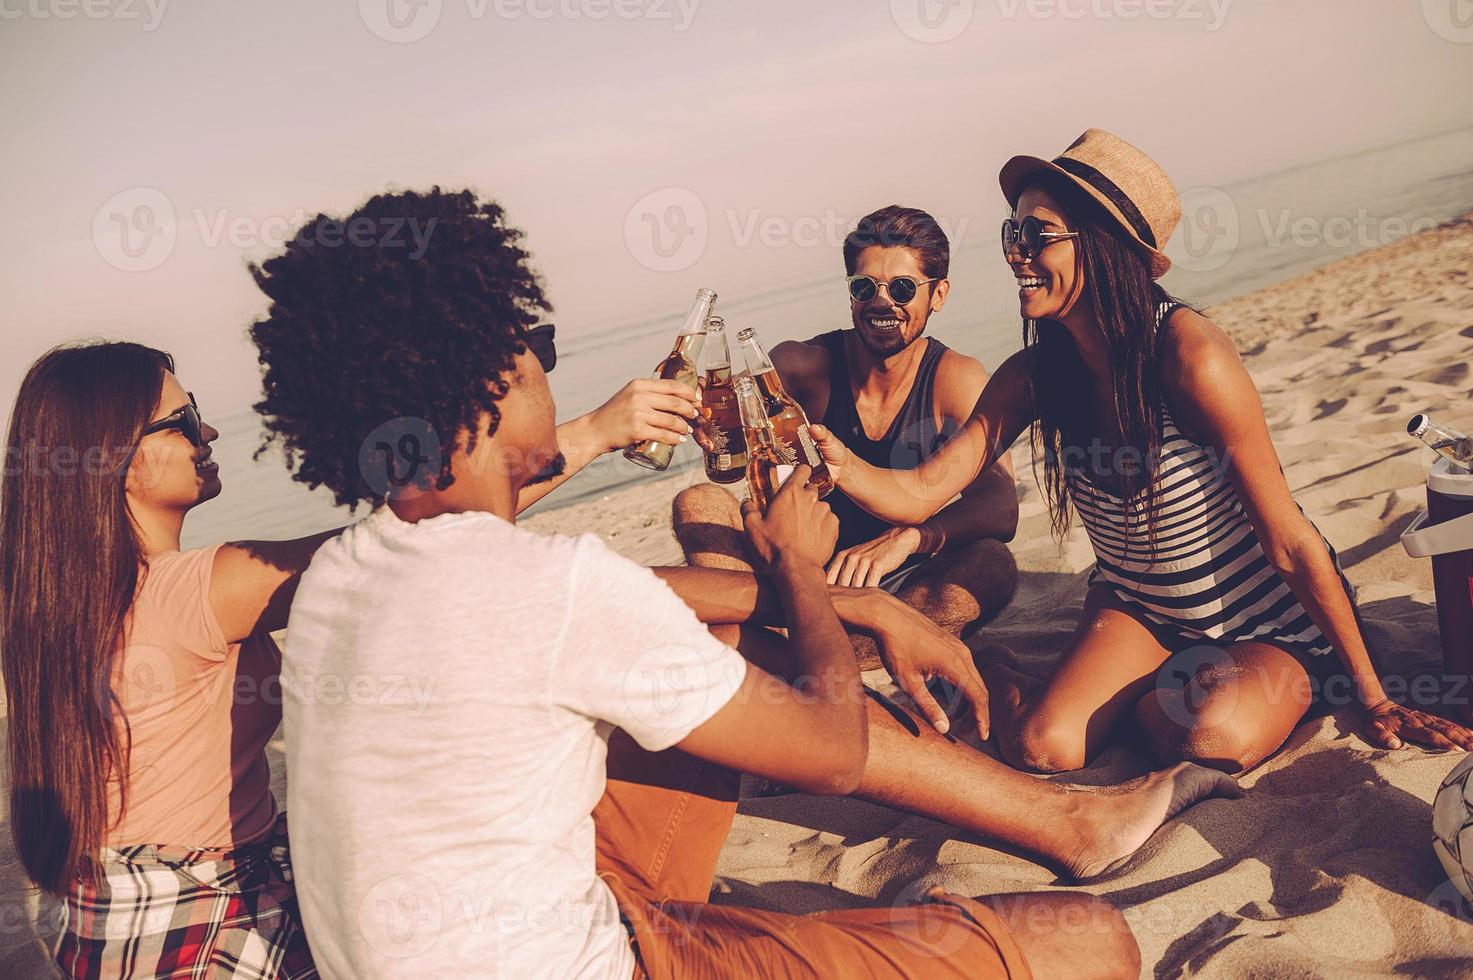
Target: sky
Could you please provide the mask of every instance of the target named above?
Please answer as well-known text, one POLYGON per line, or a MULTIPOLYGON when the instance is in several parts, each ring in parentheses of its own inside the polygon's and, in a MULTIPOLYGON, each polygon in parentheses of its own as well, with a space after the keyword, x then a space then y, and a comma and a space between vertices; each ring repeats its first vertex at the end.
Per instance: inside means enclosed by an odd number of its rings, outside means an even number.
POLYGON ((996 171, 1015 152, 1054 156, 1091 125, 1118 133, 1156 157, 1181 189, 1206 187, 1473 125, 1473 23, 1464 0, 952 0, 250 0, 0 0, 0 83, 7 94, 0 194, 0 313, 7 355, 0 367, 0 403, 8 407, 27 364, 53 344, 96 336, 141 340, 173 351, 186 384, 213 410, 244 409, 259 393, 259 372, 245 330, 266 308, 247 271, 318 210, 341 215, 384 188, 470 187, 502 204, 526 238, 554 306, 562 342, 685 308, 696 286, 719 282, 724 297, 756 293, 833 272, 843 234, 856 218, 885 203, 930 209, 959 246, 994 235, 1003 210, 996 171))

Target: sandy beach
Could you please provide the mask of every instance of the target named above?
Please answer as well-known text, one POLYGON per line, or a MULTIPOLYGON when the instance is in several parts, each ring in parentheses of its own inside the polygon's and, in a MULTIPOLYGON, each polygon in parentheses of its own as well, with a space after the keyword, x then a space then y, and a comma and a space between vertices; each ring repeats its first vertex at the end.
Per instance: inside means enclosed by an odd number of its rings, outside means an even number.
MULTIPOLYGON (((1168 826, 1123 875, 1083 887, 1122 908, 1142 946, 1146 975, 1156 977, 1456 977, 1473 975, 1473 926, 1449 913, 1444 899, 1453 893, 1430 847, 1430 801, 1455 757, 1414 749, 1391 752, 1370 748, 1349 709, 1299 727, 1281 753, 1244 777, 1245 799, 1202 803, 1168 826)), ((1466 429, 1473 421, 1473 220, 1468 217, 1219 305, 1206 312, 1233 335, 1260 390, 1272 433, 1297 500, 1337 549, 1356 589, 1381 670, 1406 678, 1441 671, 1429 562, 1407 558, 1397 539, 1424 506, 1424 478, 1430 455, 1404 433, 1407 417, 1421 410, 1466 429)), ((723 853, 714 900, 799 912, 902 900, 935 883, 965 894, 1065 888, 1052 870, 941 825, 861 802, 794 795, 745 801, 723 853)), ((1022 574, 1015 601, 977 640, 1008 644, 1029 672, 1044 677, 1075 624, 1092 556, 1081 527, 1059 549, 1051 537, 1024 439, 1013 451, 1020 478, 1021 524, 1013 546, 1022 574)), ((674 564, 681 558, 669 529, 669 503, 677 489, 702 478, 699 471, 536 516, 525 524, 542 532, 598 532, 621 553, 645 564, 674 564)), ((5 833, 0 855, 0 977, 49 976, 42 939, 53 927, 53 907, 28 889, 5 833)), ((1146 771, 1145 759, 1115 748, 1066 783, 1117 782, 1146 771)), ((279 799, 285 799, 279 737, 272 750, 279 799)), ((883 674, 871 673, 869 683, 889 687, 883 674)))

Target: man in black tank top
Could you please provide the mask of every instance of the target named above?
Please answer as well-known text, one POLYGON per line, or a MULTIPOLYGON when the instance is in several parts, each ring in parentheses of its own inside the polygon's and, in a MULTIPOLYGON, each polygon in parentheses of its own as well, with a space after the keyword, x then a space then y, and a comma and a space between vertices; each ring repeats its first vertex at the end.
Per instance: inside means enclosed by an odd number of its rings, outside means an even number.
MULTIPOLYGON (((981 363, 923 335, 930 315, 942 309, 948 290, 949 242, 935 221, 923 211, 892 206, 867 215, 845 241, 844 254, 851 299, 852 329, 831 331, 805 342, 780 343, 770 353, 787 391, 856 453, 877 466, 910 470, 935 453, 967 419, 988 377, 981 363)), ((1016 585, 1016 566, 1007 546, 1017 529, 1017 493, 1011 465, 1006 456, 952 503, 919 527, 896 527, 874 517, 836 489, 827 499, 840 522, 839 546, 828 568, 829 582, 839 586, 884 587, 956 635, 995 616, 1008 602, 1016 585)), ((712 484, 684 490, 674 505, 675 531, 691 563, 744 568, 746 560, 729 528, 740 527, 740 515, 730 494, 712 484)), ((865 668, 881 664, 872 639, 855 635, 856 650, 865 668)))

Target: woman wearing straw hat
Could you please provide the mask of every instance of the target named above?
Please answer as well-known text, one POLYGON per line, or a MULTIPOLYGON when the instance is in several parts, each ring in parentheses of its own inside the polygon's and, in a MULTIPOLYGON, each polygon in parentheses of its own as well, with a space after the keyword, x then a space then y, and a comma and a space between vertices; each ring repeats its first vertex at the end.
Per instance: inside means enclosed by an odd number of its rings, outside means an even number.
POLYGON ((995 647, 979 664, 991 692, 992 727, 1004 755, 1017 766, 1040 771, 1076 770, 1097 753, 1118 721, 1134 719, 1157 754, 1241 772, 1273 753, 1307 713, 1338 704, 1358 703, 1372 743, 1394 749, 1406 740, 1443 748, 1473 748, 1473 731, 1388 699, 1367 652, 1348 585, 1333 550, 1291 497, 1252 382, 1227 334, 1155 283, 1171 264, 1162 250, 1181 216, 1178 198, 1164 171, 1140 150, 1107 132, 1091 128, 1055 160, 1016 156, 1001 169, 1000 184, 1013 212, 1002 227, 1003 250, 1018 282, 1026 345, 992 376, 965 428, 940 453, 912 472, 880 470, 851 455, 830 432, 815 429, 831 472, 846 494, 877 516, 900 525, 926 521, 1031 426, 1034 455, 1057 537, 1068 531, 1072 506, 1085 525, 1097 559, 1078 626, 1051 679, 1042 686, 1011 669, 1007 652, 995 647))

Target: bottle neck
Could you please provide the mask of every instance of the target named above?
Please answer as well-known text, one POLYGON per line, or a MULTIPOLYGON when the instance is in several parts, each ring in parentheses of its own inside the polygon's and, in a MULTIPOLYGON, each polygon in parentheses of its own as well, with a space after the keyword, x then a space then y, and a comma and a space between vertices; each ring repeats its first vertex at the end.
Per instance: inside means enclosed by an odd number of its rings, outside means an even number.
POLYGON ((742 349, 749 372, 754 375, 765 373, 774 370, 773 364, 757 339, 753 337, 742 342, 742 349))
POLYGON ((715 300, 715 294, 708 290, 703 289, 699 291, 695 300, 688 313, 680 332, 682 334, 704 333, 707 318, 711 315, 715 300))
POLYGON ((711 372, 724 372, 729 376, 731 369, 731 361, 729 347, 724 330, 712 330, 708 328, 707 333, 707 343, 710 348, 707 359, 707 370, 711 372))

